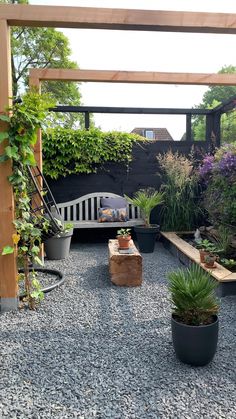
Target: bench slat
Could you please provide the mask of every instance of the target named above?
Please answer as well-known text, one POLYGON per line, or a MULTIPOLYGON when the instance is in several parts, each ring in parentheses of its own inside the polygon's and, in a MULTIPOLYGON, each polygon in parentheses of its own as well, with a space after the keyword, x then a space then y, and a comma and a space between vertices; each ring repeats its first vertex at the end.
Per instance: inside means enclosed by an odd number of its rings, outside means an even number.
POLYGON ((141 219, 135 219, 137 220, 132 220, 125 222, 104 222, 100 223, 95 220, 96 221, 77 221, 72 224, 74 224, 74 228, 119 228, 121 227, 126 228, 132 227, 136 225, 141 225, 143 224, 143 220, 141 219))
POLYGON ((82 202, 80 203, 79 204, 79 220, 82 221, 83 219, 83 206, 82 202))
POLYGON ((89 211, 88 204, 88 200, 86 200, 85 203, 85 220, 88 221, 89 219, 89 211))
POLYGON ((76 221, 77 216, 76 218, 77 213, 77 209, 76 205, 73 205, 73 221, 76 221))
POLYGON ((95 198, 93 198, 95 197, 91 198, 91 220, 94 220, 95 219, 94 206, 94 202, 95 198))

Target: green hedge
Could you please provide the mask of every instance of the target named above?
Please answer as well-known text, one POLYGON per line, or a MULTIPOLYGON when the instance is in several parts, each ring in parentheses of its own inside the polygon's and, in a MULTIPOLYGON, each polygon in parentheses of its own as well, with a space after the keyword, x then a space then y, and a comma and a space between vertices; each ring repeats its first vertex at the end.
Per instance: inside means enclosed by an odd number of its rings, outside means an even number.
POLYGON ((60 176, 65 176, 69 174, 82 173, 95 173, 99 165, 109 162, 115 162, 128 164, 132 159, 132 147, 135 142, 145 142, 144 138, 137 135, 120 132, 103 132, 98 129, 82 130, 75 130, 58 127, 58 128, 48 130, 47 132, 43 133, 43 153, 44 163, 43 167, 45 175, 55 180, 60 176))

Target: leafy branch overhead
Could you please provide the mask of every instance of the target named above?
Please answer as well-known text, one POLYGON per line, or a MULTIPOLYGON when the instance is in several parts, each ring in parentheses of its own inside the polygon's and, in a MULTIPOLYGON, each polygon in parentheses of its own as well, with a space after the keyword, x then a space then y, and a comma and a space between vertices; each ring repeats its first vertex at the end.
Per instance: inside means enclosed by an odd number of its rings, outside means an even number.
POLYGON ((135 134, 131 134, 119 132, 103 132, 98 129, 92 129, 88 131, 84 130, 75 130, 59 128, 49 130, 43 134, 44 174, 56 180, 59 176, 65 176, 69 174, 84 173, 95 173, 98 167, 107 162, 115 162, 127 164, 132 160, 132 148, 134 143, 146 141, 143 138, 135 134))

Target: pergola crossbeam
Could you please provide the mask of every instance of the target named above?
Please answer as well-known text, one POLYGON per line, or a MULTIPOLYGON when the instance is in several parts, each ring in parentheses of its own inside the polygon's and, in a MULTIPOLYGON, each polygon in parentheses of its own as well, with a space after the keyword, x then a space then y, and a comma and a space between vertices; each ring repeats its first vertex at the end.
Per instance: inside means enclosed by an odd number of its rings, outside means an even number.
POLYGON ((9 25, 14 26, 53 27, 94 29, 127 30, 150 31, 181 32, 212 33, 236 34, 236 14, 226 13, 214 13, 196 12, 174 11, 152 10, 120 9, 80 7, 56 6, 20 5, 0 5, 0 15, 2 19, 7 20, 9 25))
POLYGON ((230 74, 224 73, 220 74, 208 73, 182 73, 160 72, 130 71, 102 70, 78 69, 30 69, 29 75, 31 80, 48 81, 52 80, 59 81, 91 82, 131 83, 156 84, 168 84, 191 85, 236 85, 236 74, 230 74))

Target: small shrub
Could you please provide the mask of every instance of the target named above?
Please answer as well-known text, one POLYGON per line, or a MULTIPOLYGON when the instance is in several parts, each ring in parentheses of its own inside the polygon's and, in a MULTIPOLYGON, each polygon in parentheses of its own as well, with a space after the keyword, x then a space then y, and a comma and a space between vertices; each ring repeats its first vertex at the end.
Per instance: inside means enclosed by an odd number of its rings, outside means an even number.
POLYGON ((190 268, 186 269, 180 269, 168 275, 169 283, 169 288, 171 295, 171 301, 173 309, 173 313, 177 320, 185 324, 197 326, 212 323, 212 316, 217 314, 219 308, 217 299, 215 292, 217 285, 216 281, 212 280, 207 272, 203 271, 198 265, 192 264, 190 268))

